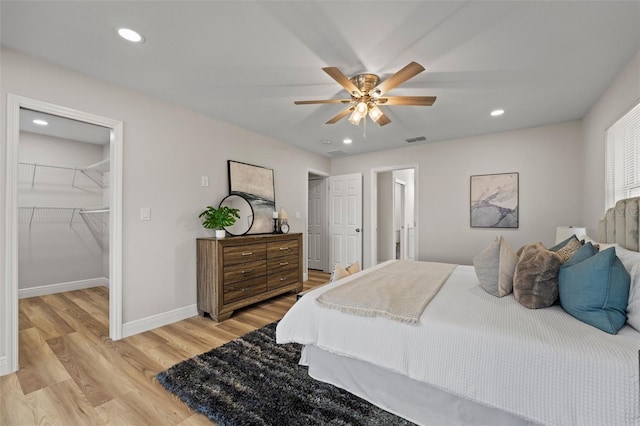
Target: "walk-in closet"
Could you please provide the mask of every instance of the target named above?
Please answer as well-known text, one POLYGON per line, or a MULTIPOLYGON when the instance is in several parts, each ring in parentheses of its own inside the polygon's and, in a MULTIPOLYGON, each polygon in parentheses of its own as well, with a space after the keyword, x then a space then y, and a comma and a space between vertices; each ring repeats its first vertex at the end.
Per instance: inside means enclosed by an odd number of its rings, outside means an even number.
POLYGON ((109 274, 109 167, 110 129, 21 108, 18 162, 18 297, 24 298, 99 286, 108 286, 109 274))

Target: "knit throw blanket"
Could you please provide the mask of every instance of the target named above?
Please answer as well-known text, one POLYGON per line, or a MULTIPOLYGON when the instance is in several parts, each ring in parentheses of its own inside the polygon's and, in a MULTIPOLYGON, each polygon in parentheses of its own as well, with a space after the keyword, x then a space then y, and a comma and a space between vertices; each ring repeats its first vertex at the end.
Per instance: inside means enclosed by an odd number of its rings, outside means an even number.
POLYGON ((381 316, 398 321, 413 324, 418 324, 421 315, 427 305, 436 294, 452 272, 456 265, 443 263, 401 260, 381 268, 364 274, 342 285, 336 287, 320 295, 316 300, 321 306, 360 316, 381 316))

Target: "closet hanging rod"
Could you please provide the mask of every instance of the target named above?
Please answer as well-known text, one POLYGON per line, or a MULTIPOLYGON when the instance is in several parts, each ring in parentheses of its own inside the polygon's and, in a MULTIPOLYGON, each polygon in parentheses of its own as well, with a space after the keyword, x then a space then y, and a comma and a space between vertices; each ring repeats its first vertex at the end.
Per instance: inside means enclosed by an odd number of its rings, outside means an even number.
POLYGON ((78 212, 81 214, 90 214, 105 213, 109 213, 110 211, 109 207, 104 209, 82 209, 78 212))

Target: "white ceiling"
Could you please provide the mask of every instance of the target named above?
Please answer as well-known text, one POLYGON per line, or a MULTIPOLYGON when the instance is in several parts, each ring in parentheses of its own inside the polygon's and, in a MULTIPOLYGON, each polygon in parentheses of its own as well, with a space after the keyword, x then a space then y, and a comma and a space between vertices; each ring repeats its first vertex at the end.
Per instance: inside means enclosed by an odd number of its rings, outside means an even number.
POLYGON ((348 155, 408 146, 405 139, 426 136, 427 143, 582 118, 622 68, 640 48, 640 1, 418 1, 103 1, 4 1, 0 1, 1 44, 185 107, 323 155, 342 150, 348 155), (343 105, 293 105, 294 100, 343 98, 347 93, 320 68, 334 65, 349 76, 363 72, 377 73, 383 80, 413 60, 423 65, 427 70, 392 91, 388 95, 438 96, 433 107, 396 106, 383 108, 393 122, 382 128, 368 121, 366 143, 362 139, 363 128, 352 125, 345 119, 331 126, 323 123, 343 109, 343 105), (147 41, 137 46, 117 37, 115 28, 125 26, 141 32, 147 41), (503 117, 489 117, 491 109, 505 108, 503 117), (355 141, 349 147, 340 141, 347 136, 355 141))
POLYGON ((62 117, 22 108, 20 112, 20 130, 28 132, 46 135, 76 141, 104 145, 110 142, 111 130, 104 127, 62 117), (44 126, 36 124, 33 121, 37 119, 46 121, 48 124, 44 126))

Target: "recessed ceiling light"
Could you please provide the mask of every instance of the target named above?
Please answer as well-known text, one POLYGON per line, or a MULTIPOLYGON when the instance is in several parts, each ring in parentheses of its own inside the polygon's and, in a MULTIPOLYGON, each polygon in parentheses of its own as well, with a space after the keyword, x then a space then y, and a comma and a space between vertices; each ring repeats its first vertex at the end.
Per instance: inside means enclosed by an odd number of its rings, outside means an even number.
POLYGON ((343 142, 345 144, 351 144, 352 142, 352 140, 350 139, 344 139, 343 142))
POLYGON ((496 109, 489 114, 492 116, 498 116, 503 115, 505 111, 501 109, 496 109))
POLYGON ((118 28, 117 31, 120 36, 126 40, 136 43, 140 43, 144 42, 144 37, 139 33, 133 30, 126 28, 118 28))
POLYGON ((333 142, 330 140, 324 139, 320 141, 322 142, 320 143, 327 145, 331 144, 333 142))
POLYGON ((32 122, 37 125, 42 126, 47 126, 48 124, 48 122, 42 119, 34 119, 32 122))

